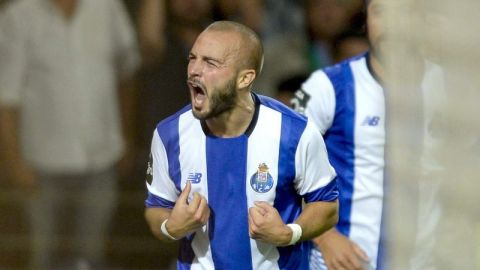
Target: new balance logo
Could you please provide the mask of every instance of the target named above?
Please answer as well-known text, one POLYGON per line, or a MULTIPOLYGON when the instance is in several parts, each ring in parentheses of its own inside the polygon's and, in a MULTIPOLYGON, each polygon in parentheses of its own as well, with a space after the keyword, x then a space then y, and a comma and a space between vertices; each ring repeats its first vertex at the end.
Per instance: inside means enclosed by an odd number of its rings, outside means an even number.
POLYGON ((192 184, 195 184, 200 182, 201 181, 202 173, 190 173, 188 176, 187 181, 191 181, 192 184))
POLYGON ((367 126, 365 125, 372 126, 377 126, 380 120, 380 117, 376 116, 366 116, 361 125, 362 126, 367 126))

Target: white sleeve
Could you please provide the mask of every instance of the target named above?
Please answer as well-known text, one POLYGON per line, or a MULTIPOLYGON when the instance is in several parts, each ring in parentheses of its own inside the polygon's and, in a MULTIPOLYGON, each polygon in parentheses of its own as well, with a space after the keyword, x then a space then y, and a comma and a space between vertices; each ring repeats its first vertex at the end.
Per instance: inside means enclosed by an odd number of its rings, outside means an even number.
POLYGON ((336 176, 336 172, 329 162, 326 148, 322 137, 314 125, 309 120, 305 129, 300 139, 295 156, 295 161, 296 175, 295 186, 299 194, 303 196, 309 193, 317 193, 315 196, 317 200, 330 201, 335 200, 338 196, 338 192, 334 180, 336 176))
POLYGON ((26 20, 15 14, 15 6, 7 9, 1 14, 0 21, 0 103, 2 105, 15 106, 19 105, 21 97, 21 91, 27 65, 26 55, 27 55, 25 42, 26 20))
POLYGON ((297 91, 292 102, 296 110, 306 115, 317 127, 322 134, 325 134, 332 124, 335 112, 335 92, 332 84, 327 76, 323 71, 320 70, 313 73, 302 85, 301 89, 297 91))
MULTIPOLYGON (((170 202, 175 202, 177 198, 179 193, 175 186, 174 182, 170 177, 168 167, 169 167, 168 160, 165 148, 163 144, 157 131, 155 130, 152 141, 151 150, 151 155, 147 171, 147 187, 149 192, 156 197, 158 197, 163 200, 166 200, 170 202)), ((150 202, 150 205, 156 203, 150 202)))

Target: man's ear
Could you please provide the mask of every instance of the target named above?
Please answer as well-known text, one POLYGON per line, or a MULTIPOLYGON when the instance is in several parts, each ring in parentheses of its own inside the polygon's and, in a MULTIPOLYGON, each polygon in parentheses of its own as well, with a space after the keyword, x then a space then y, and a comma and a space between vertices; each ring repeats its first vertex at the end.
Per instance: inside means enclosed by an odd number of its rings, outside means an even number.
POLYGON ((251 69, 241 70, 237 78, 237 85, 238 89, 248 88, 253 82, 256 77, 256 73, 255 70, 251 69))

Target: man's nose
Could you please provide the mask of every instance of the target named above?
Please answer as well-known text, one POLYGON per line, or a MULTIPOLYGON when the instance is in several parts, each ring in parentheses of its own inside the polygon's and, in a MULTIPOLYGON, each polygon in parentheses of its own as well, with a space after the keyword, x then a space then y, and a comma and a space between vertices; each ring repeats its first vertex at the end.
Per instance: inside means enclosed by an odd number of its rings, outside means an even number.
POLYGON ((195 60, 191 61, 190 61, 188 65, 188 74, 189 76, 193 76, 197 75, 197 76, 201 75, 203 69, 203 65, 202 65, 201 61, 195 60))

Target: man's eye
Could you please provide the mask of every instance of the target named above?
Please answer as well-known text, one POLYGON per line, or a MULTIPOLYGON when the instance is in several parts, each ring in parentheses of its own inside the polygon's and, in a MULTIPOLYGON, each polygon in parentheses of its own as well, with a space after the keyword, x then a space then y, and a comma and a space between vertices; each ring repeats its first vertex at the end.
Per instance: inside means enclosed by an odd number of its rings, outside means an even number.
POLYGON ((213 67, 217 67, 217 64, 215 62, 211 61, 207 61, 207 63, 208 65, 213 67))

